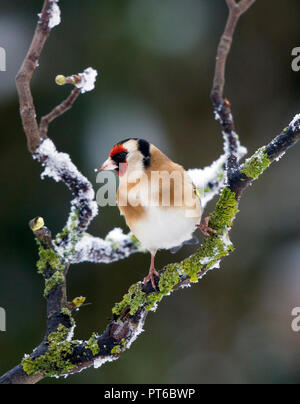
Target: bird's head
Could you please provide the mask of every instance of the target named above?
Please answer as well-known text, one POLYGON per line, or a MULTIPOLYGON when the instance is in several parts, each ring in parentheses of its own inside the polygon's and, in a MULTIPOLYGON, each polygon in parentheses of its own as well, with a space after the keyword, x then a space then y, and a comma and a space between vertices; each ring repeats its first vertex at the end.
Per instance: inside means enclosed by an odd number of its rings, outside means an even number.
POLYGON ((117 172, 120 176, 124 175, 127 170, 131 172, 135 171, 138 173, 149 167, 150 163, 151 154, 150 153, 150 143, 144 139, 130 138, 131 139, 126 139, 115 144, 112 148, 109 154, 109 157, 97 171, 108 170, 112 170, 117 172))

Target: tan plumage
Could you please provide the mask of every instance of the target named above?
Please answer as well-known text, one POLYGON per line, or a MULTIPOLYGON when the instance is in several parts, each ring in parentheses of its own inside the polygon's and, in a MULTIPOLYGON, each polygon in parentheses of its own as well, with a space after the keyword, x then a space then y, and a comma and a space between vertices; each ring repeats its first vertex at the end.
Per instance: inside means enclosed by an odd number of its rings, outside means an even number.
POLYGON ((192 181, 183 167, 175 163, 156 147, 142 139, 127 139, 114 146, 110 152, 110 156, 100 169, 113 169, 119 173, 120 179, 117 195, 117 202, 121 213, 125 218, 127 225, 143 246, 151 252, 151 263, 149 273, 144 282, 151 280, 152 285, 155 289, 155 276, 160 277, 154 266, 154 258, 158 249, 169 249, 177 246, 191 238, 196 226, 200 226, 202 211, 200 200, 195 191, 192 181))

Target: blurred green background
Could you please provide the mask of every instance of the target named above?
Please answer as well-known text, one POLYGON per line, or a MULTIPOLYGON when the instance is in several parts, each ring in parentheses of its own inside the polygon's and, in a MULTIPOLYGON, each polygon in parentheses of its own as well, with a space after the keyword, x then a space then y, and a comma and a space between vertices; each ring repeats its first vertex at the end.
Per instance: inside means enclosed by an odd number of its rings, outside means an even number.
MULTIPOLYGON (((188 168, 206 166, 222 152, 222 140, 219 125, 214 121, 209 97, 217 44, 224 27, 227 12, 224 0, 70 0, 60 2, 63 23, 53 30, 42 55, 32 86, 38 116, 45 114, 69 93, 70 87, 59 87, 54 84, 55 75, 77 73, 89 66, 96 68, 99 74, 95 91, 82 95, 71 110, 51 125, 49 134, 59 150, 69 152, 74 162, 98 190, 93 169, 101 164, 115 141, 129 137, 143 137, 157 145, 173 159, 188 168)), ((120 359, 97 370, 91 369, 65 379, 44 379, 44 383, 300 383, 300 334, 291 330, 291 310, 300 304, 300 191, 299 168, 300 144, 262 176, 244 195, 232 235, 237 250, 222 263, 221 269, 212 271, 194 287, 180 291, 163 300, 155 314, 150 313, 145 324, 145 332, 120 359)), ((0 44, 7 52, 7 72, 0 72, 0 152, 1 214, 0 251, 1 256, 0 305, 7 311, 7 332, 0 332, 0 374, 14 366, 41 341, 45 327, 45 302, 42 296, 43 282, 36 272, 37 249, 27 221, 40 214, 55 235, 64 226, 69 208, 70 195, 63 185, 40 179, 41 168, 28 153, 20 121, 14 78, 28 48, 42 4, 41 0, 14 1, 2 0, 0 18, 0 44)), ((291 49, 300 45, 300 3, 296 0, 279 1, 265 0, 256 3, 240 21, 229 60, 225 93, 231 102, 241 140, 251 153, 274 137, 299 111, 300 74, 291 70, 291 49)), ((117 263, 106 265, 83 264, 71 267, 68 279, 68 298, 84 295, 91 304, 76 314, 77 325, 75 337, 87 339, 93 331, 102 332, 106 326, 113 304, 121 298, 131 284, 143 278, 148 270, 150 255, 137 254, 117 263)), ((102 236, 116 226, 126 227, 116 208, 103 208, 89 230, 92 234, 102 236)), ((167 252, 159 252, 157 267, 190 255, 194 248, 186 246, 174 256, 167 252)))

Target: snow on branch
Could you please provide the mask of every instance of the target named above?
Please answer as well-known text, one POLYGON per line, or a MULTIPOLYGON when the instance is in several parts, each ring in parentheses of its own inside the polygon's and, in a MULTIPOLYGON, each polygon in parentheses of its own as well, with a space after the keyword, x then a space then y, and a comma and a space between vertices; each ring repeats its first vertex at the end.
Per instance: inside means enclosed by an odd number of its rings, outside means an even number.
POLYGON ((64 182, 72 193, 75 198, 71 201, 72 211, 72 215, 76 210, 78 218, 77 229, 80 233, 86 230, 91 221, 96 215, 98 211, 98 207, 96 201, 94 200, 95 194, 91 183, 79 172, 77 168, 72 162, 68 154, 57 151, 53 142, 48 138, 46 138, 37 149, 33 157, 40 162, 45 169, 41 175, 42 180, 46 175, 58 182, 60 181, 64 182))
POLYGON ((296 116, 286 128, 266 146, 262 147, 242 164, 238 163, 247 151, 241 147, 235 129, 230 103, 223 95, 226 62, 236 25, 241 15, 253 4, 255 0, 226 0, 229 10, 229 16, 218 49, 213 88, 211 94, 215 116, 221 124, 225 142, 223 155, 208 168, 189 170, 189 174, 202 194, 203 206, 220 191, 220 196, 214 211, 210 215, 210 226, 218 232, 206 238, 195 253, 181 262, 167 265, 161 271, 156 290, 148 283, 138 282, 131 286, 120 302, 116 303, 112 309, 113 316, 103 334, 95 333, 86 341, 72 339, 75 323, 72 313, 80 308, 84 301, 84 297, 78 297, 69 302, 66 293, 66 276, 70 263, 87 262, 111 262, 125 257, 141 249, 132 234, 124 235, 120 229, 113 229, 103 241, 86 233, 90 223, 97 213, 92 185, 78 170, 68 155, 57 151, 54 144, 47 136, 48 124, 71 107, 81 92, 89 91, 94 87, 95 71, 87 69, 83 74, 57 78, 58 84, 70 83, 75 86, 69 97, 42 119, 39 127, 37 120, 30 90, 30 82, 45 42, 49 34, 49 24, 52 17, 58 21, 58 14, 55 10, 56 1, 45 0, 39 23, 36 29, 31 46, 17 77, 17 83, 23 127, 27 138, 29 152, 45 167, 41 177, 49 176, 56 181, 63 181, 72 193, 71 210, 65 229, 53 239, 42 218, 31 220, 30 226, 39 243, 39 258, 37 266, 45 281, 44 295, 47 302, 47 328, 43 342, 29 355, 25 355, 21 363, 0 378, 0 384, 11 383, 35 383, 47 376, 59 376, 72 374, 91 366, 98 368, 105 363, 118 359, 123 352, 128 349, 142 331, 149 311, 154 311, 161 300, 175 291, 197 282, 210 270, 219 266, 222 259, 231 253, 234 248, 228 236, 238 210, 238 204, 243 191, 266 170, 273 161, 277 160, 300 139, 300 115, 296 116))
POLYGON ((98 74, 96 70, 90 67, 86 69, 85 68, 84 72, 79 74, 81 80, 80 82, 76 84, 76 87, 81 89, 81 93, 84 93, 90 91, 94 89, 95 85, 96 78, 98 74))
POLYGON ((98 237, 91 236, 90 234, 85 233, 74 246, 74 254, 68 254, 70 263, 74 264, 83 262, 102 263, 110 263, 129 257, 131 254, 142 251, 138 242, 132 234, 124 234, 120 228, 115 228, 107 234, 106 238, 102 239, 98 237))
POLYGON ((59 0, 52 0, 52 3, 50 11, 50 16, 48 25, 50 29, 51 29, 60 24, 61 20, 61 12, 59 7, 57 3, 58 3, 59 0))
POLYGON ((84 70, 83 73, 80 73, 76 74, 66 77, 63 75, 57 75, 55 80, 58 85, 72 84, 76 87, 80 89, 81 93, 86 93, 84 92, 92 91, 95 87, 96 78, 98 74, 97 70, 94 69, 90 67, 84 70))
MULTIPOLYGON (((194 184, 200 193, 201 199, 201 204, 204 209, 208 202, 212 200, 216 195, 218 195, 223 188, 227 183, 227 176, 226 163, 230 155, 225 142, 224 145, 224 150, 227 151, 223 154, 215 161, 209 166, 205 167, 202 169, 197 168, 188 170, 188 173, 194 184)), ((236 150, 237 162, 238 162, 247 154, 247 150, 245 147, 241 146, 239 141, 237 139, 237 152, 236 150)))

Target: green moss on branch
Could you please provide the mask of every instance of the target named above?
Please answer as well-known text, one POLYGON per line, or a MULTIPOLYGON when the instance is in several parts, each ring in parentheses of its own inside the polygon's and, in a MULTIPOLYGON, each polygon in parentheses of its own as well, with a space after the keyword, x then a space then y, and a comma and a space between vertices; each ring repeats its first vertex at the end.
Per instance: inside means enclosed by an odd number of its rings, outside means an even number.
POLYGON ((228 188, 224 188, 221 194, 215 210, 211 215, 210 226, 217 230, 218 234, 205 238, 201 246, 195 254, 179 263, 170 264, 165 267, 161 274, 158 286, 159 290, 147 295, 142 290, 142 283, 139 282, 131 286, 128 292, 123 298, 121 302, 114 304, 113 313, 119 316, 126 306, 130 308, 129 314, 134 315, 144 305, 146 310, 150 310, 165 296, 171 293, 183 277, 188 277, 191 282, 197 282, 199 277, 204 268, 206 270, 217 264, 220 259, 228 255, 234 248, 228 237, 228 231, 231 226, 236 214, 238 211, 238 204, 235 198, 235 193, 228 188))
POLYGON ((52 249, 51 248, 45 249, 42 245, 38 240, 36 240, 38 247, 39 260, 37 262, 37 269, 39 274, 43 274, 45 270, 49 267, 55 272, 56 271, 63 271, 64 267, 58 254, 52 249))
POLYGON ((111 354, 116 355, 120 354, 121 352, 121 347, 120 345, 116 345, 112 348, 111 353, 111 354))
POLYGON ((64 326, 60 324, 56 332, 51 333, 48 338, 48 342, 49 346, 47 351, 45 354, 35 358, 28 356, 23 359, 22 366, 24 371, 27 375, 36 374, 42 374, 46 376, 54 376, 64 374, 66 374, 75 367, 68 358, 72 353, 72 343, 67 341, 67 338, 70 330, 64 326))
POLYGON ((210 215, 210 221, 208 225, 219 232, 223 232, 232 226, 232 223, 236 215, 239 211, 238 208, 238 204, 235 197, 235 193, 230 190, 230 189, 226 187, 222 191, 219 199, 216 205, 215 211, 210 215))
POLYGON ((51 277, 45 280, 45 284, 44 295, 45 297, 48 296, 48 295, 54 287, 60 285, 64 284, 65 280, 64 274, 58 271, 56 271, 51 277))
POLYGON ((119 303, 116 303, 112 311, 114 314, 118 315, 123 311, 125 307, 129 306, 130 308, 130 315, 134 315, 139 308, 140 307, 146 302, 145 298, 146 294, 141 290, 142 286, 141 282, 138 282, 130 287, 128 291, 128 293, 123 296, 123 300, 119 303))
POLYGON ((97 340, 97 334, 93 333, 91 337, 87 342, 86 349, 88 349, 92 352, 93 356, 96 356, 100 351, 100 349, 97 340))
POLYGON ((45 278, 45 283, 44 296, 46 297, 55 286, 63 284, 65 281, 64 273, 65 265, 62 261, 61 257, 51 248, 44 248, 42 244, 37 240, 39 257, 37 264, 38 273, 42 274, 45 278))
POLYGON ((268 168, 271 163, 271 162, 266 152, 266 148, 262 147, 250 158, 246 160, 241 171, 243 173, 248 177, 251 178, 256 179, 268 168))

